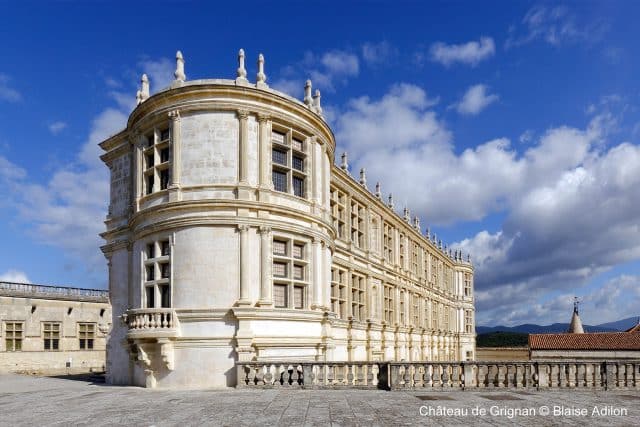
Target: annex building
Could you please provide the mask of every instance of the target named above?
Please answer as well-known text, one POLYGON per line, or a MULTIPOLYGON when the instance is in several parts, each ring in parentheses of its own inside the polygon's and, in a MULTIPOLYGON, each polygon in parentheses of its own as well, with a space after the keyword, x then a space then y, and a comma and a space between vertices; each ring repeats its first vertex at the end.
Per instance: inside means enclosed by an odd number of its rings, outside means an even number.
POLYGON ((125 129, 101 143, 102 158, 111 172, 111 193, 103 251, 108 260, 113 324, 107 348, 107 381, 114 384, 132 384, 150 387, 188 387, 235 386, 237 361, 291 360, 296 361, 474 360, 475 337, 472 263, 459 252, 450 250, 422 227, 406 208, 401 216, 396 212, 391 196, 382 198, 380 183, 370 191, 364 170, 353 177, 344 155, 341 166, 335 166, 336 140, 322 113, 320 93, 307 81, 302 102, 267 86, 263 55, 258 56, 256 82, 248 81, 243 50, 239 51, 236 79, 186 80, 183 55, 177 52, 175 78, 171 86, 151 95, 148 77, 143 74, 136 108, 131 112, 125 129))
POLYGON ((100 290, 47 286, 20 283, 0 282, 0 372, 13 372, 35 374, 54 374, 105 371, 105 349, 112 318, 108 292, 100 290))

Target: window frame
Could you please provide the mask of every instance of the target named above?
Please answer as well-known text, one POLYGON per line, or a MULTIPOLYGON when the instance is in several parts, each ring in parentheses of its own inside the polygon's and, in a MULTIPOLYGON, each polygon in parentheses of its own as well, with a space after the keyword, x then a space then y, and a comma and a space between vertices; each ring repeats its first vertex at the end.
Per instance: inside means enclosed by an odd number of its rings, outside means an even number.
POLYGON ((142 150, 142 197, 151 195, 160 191, 164 191, 169 188, 171 180, 171 166, 173 159, 172 147, 173 141, 173 131, 169 123, 164 126, 158 126, 153 128, 149 133, 145 135, 146 143, 142 150), (168 149, 167 159, 163 162, 163 152, 168 149))
POLYGON ((367 277, 357 273, 351 273, 350 284, 351 306, 351 319, 361 322, 365 322, 367 315, 367 277))
POLYGON ((274 234, 272 240, 272 270, 276 264, 285 266, 285 274, 277 276, 272 272, 273 300, 275 308, 286 309, 305 310, 309 305, 309 287, 310 283, 309 258, 309 245, 307 241, 289 236, 274 234), (276 287, 283 286, 285 290, 284 294, 285 304, 276 304, 276 287), (285 253, 276 252, 276 243, 284 243, 285 253), (301 298, 297 299, 297 293, 299 289, 301 293, 301 298), (296 256, 297 248, 300 248, 300 256, 296 256), (296 271, 302 271, 301 277, 296 275, 296 271))
POLYGON ((309 144, 305 136, 290 129, 286 130, 275 125, 271 132, 271 159, 272 183, 274 191, 289 194, 304 199, 308 199, 309 170, 311 166, 309 159, 309 144), (283 189, 280 185, 276 185, 275 174, 281 174, 285 175, 285 188, 283 189), (274 151, 285 155, 284 163, 274 161, 274 151), (301 168, 295 167, 293 159, 297 159, 301 161, 301 168), (282 137, 274 137, 275 134, 282 137))
POLYGON ((171 308, 173 300, 172 295, 172 261, 173 245, 170 237, 161 237, 147 241, 142 252, 142 262, 143 268, 141 269, 142 289, 142 293, 141 304, 143 308, 171 308), (168 269, 168 273, 164 272, 168 269))
POLYGON ((78 322, 77 326, 78 330, 79 350, 95 350, 96 330, 96 324, 93 322, 78 322), (87 329, 83 330, 83 327, 87 329))
POLYGON ((18 321, 13 320, 9 321, 4 321, 4 328, 5 352, 19 352, 23 351, 23 347, 25 327, 24 328, 25 322, 23 321, 18 321), (11 329, 8 325, 12 325, 11 329), (19 328, 15 327, 19 324, 19 328), (17 346, 16 343, 20 343, 17 346), (8 345, 11 343, 11 346, 8 345))
POLYGON ((332 280, 331 281, 331 306, 332 312, 336 313, 337 317, 340 319, 347 320, 348 288, 348 270, 333 266, 332 266, 331 273, 332 280))
POLYGON ((43 342, 43 351, 60 351, 60 344, 61 322, 43 322, 41 323, 43 342))

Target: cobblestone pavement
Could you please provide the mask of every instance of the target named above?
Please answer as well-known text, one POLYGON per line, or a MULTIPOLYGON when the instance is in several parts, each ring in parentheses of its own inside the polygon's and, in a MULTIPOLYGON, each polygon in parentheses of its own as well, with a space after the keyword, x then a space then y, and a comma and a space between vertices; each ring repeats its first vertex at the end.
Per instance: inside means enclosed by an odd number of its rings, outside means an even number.
POLYGON ((282 425, 297 426, 308 425, 361 426, 430 425, 528 425, 534 426, 561 425, 640 426, 640 391, 556 391, 548 392, 495 390, 483 392, 401 392, 354 390, 190 390, 172 391, 110 386, 78 380, 10 375, 0 375, 0 426, 79 425, 193 426, 212 425, 217 426, 282 425), (560 408, 574 411, 568 415, 553 414, 560 408), (593 413, 594 407, 606 413, 598 415, 593 413), (451 415, 441 415, 439 411, 452 411, 451 415), (546 408, 550 410, 549 416, 544 414, 546 408))

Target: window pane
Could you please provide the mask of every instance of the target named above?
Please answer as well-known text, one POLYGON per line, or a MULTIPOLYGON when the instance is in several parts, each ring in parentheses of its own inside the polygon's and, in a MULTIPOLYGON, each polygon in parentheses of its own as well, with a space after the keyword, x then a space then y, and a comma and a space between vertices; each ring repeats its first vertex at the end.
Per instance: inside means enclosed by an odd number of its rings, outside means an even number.
POLYGON ((299 280, 303 280, 304 278, 304 267, 296 265, 294 267, 294 279, 299 280))
POLYGON ((168 188, 169 184, 169 171, 170 170, 167 169, 160 171, 160 189, 164 190, 168 188))
POLYGON ((161 252, 162 256, 166 256, 170 254, 170 248, 169 241, 163 241, 159 244, 161 244, 161 252))
POLYGON ((167 263, 162 263, 164 264, 160 264, 161 274, 161 278, 169 278, 170 276, 170 265, 167 263))
POLYGON ((287 192, 287 177, 286 173, 281 172, 273 170, 272 174, 272 178, 275 191, 287 192))
POLYGON ((304 288, 299 286, 295 286, 297 287, 294 287, 294 308, 298 309, 302 309, 303 308, 304 298, 304 288))
POLYGON ((146 169, 150 168, 154 166, 154 155, 155 154, 151 153, 147 155, 146 156, 146 169))
POLYGON ((146 308, 154 308, 155 306, 155 290, 153 286, 149 286, 145 288, 146 292, 146 308))
POLYGON ((165 308, 169 308, 170 306, 170 287, 167 285, 162 285, 160 286, 161 298, 161 307, 165 308))
POLYGON ((165 148, 160 151, 160 159, 161 163, 168 162, 169 160, 169 155, 170 151, 169 148, 165 148))
POLYGON ((302 171, 304 171, 304 159, 300 157, 296 156, 293 156, 292 159, 292 167, 297 170, 302 171))
POLYGON ((164 129, 166 130, 162 130, 160 134, 160 141, 164 141, 169 139, 170 137, 170 130, 168 129, 164 129))
POLYGON ((145 247, 147 248, 146 250, 147 258, 150 259, 155 257, 155 245, 154 243, 150 243, 145 247))
POLYGON ((21 351, 21 339, 16 339, 15 342, 15 351, 21 351))
POLYGON ((272 149, 272 159, 273 163, 282 165, 286 166, 287 164, 287 153, 283 151, 274 149, 273 151, 272 149))
POLYGON ((274 262, 273 265, 273 272, 272 272, 275 277, 287 277, 287 264, 283 263, 274 262))
POLYGON ((294 194, 299 197, 304 197, 304 179, 297 177, 293 177, 293 184, 294 194))
POLYGON ((278 255, 285 256, 286 254, 286 242, 273 240, 273 254, 278 255))
POLYGON ((287 302, 287 286, 285 285, 274 285, 273 291, 274 303, 275 307, 286 307, 287 305, 286 300, 287 302))
POLYGON ((285 135, 281 133, 276 132, 272 132, 272 142, 283 144, 285 143, 285 135))
POLYGON ((293 257, 301 259, 303 258, 303 250, 304 246, 302 245, 297 245, 297 244, 293 246, 293 257))
POLYGON ((155 280, 155 266, 153 265, 149 265, 147 266, 146 267, 146 280, 149 281, 155 280))
POLYGON ((303 142, 299 140, 295 139, 293 139, 292 142, 292 147, 297 150, 302 151, 303 151, 303 142))

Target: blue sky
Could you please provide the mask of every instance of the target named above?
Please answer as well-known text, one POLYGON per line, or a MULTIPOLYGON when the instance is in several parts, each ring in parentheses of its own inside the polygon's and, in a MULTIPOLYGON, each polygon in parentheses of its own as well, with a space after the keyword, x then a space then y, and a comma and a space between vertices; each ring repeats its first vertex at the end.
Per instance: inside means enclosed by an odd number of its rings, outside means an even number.
POLYGON ((184 52, 187 78, 234 78, 238 48, 246 50, 249 77, 255 81, 255 60, 262 51, 269 85, 301 98, 307 77, 322 91, 323 109, 337 137, 338 153, 347 150, 353 173, 366 166, 370 186, 380 180, 384 194, 392 192, 398 209, 405 205, 448 244, 472 253, 476 268, 478 323, 483 324, 567 321, 573 295, 582 297, 584 322, 594 324, 637 314, 640 297, 640 97, 638 29, 634 19, 640 13, 640 3, 627 1, 549 3, 541 2, 246 2, 240 8, 232 3, 165 2, 125 3, 5 3, 0 21, 4 57, 0 63, 0 232, 4 239, 0 251, 0 279, 95 288, 107 287, 106 265, 98 249, 108 197, 108 175, 98 159, 97 142, 122 128, 132 107, 141 73, 150 74, 152 92, 171 82, 176 49, 184 52))

